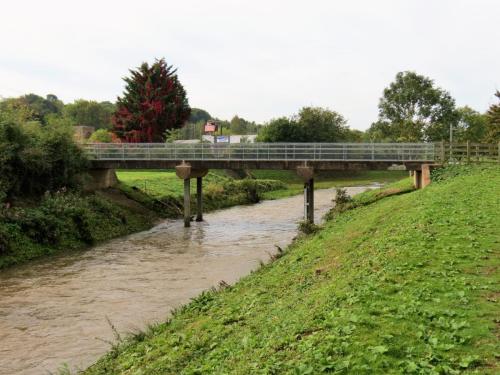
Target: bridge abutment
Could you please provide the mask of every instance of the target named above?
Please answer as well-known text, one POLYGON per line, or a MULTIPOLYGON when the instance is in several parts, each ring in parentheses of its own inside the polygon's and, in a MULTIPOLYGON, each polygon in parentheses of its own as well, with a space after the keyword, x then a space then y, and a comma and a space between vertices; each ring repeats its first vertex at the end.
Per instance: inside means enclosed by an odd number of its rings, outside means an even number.
POLYGON ((422 164, 420 169, 411 171, 413 174, 414 183, 414 187, 417 189, 421 189, 426 187, 427 186, 431 183, 431 172, 433 169, 441 167, 443 165, 437 164, 422 164))

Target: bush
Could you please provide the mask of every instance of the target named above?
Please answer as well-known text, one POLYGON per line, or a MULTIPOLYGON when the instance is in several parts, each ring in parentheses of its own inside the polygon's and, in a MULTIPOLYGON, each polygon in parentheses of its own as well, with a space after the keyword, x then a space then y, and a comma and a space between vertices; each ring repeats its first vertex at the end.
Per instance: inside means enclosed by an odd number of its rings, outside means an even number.
POLYGON ((87 168, 88 163, 82 151, 73 141, 71 128, 60 122, 50 123, 43 127, 38 124, 17 124, 11 121, 0 118, 0 199, 4 200, 15 197, 32 195, 39 196, 46 191, 55 191, 64 187, 75 187, 79 185, 78 176, 87 168))
POLYGON ((98 143, 111 143, 113 139, 112 134, 111 132, 105 129, 97 129, 89 138, 89 142, 98 143))

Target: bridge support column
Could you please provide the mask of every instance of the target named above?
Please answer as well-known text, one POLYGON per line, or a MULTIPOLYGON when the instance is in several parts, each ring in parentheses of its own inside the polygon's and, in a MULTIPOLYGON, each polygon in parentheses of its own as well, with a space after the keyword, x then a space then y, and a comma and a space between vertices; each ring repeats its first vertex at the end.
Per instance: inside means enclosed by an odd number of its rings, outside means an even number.
POLYGON ((184 178, 184 227, 190 227, 191 217, 191 212, 190 191, 190 178, 186 178, 185 180, 184 178))
POLYGON ((305 165, 301 166, 298 166, 296 170, 297 175, 303 179, 304 183, 304 220, 310 223, 314 223, 314 170, 312 167, 305 165))
POLYGON ((203 210, 202 183, 203 178, 202 177, 198 177, 196 178, 197 184, 197 210, 196 221, 201 222, 199 221, 203 221, 203 210))
POLYGON ((197 178, 197 212, 196 221, 203 221, 202 210, 202 178, 208 173, 208 169, 196 169, 192 168, 190 164, 183 161, 180 165, 176 166, 176 174, 179 178, 184 180, 184 227, 190 227, 191 217, 191 207, 190 184, 190 178, 197 178))
POLYGON ((304 183, 304 220, 312 224, 314 223, 314 179, 311 178, 311 179, 304 183))

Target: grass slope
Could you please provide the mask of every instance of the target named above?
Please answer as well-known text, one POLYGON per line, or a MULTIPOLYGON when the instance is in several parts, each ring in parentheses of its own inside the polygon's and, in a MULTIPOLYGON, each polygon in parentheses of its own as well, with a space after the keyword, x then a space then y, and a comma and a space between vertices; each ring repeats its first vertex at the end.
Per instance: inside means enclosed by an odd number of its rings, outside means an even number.
POLYGON ((433 184, 424 190, 383 198, 380 192, 370 193, 372 197, 362 196, 365 205, 336 215, 318 234, 295 242, 281 258, 243 279, 234 286, 204 293, 188 305, 177 311, 169 322, 153 327, 147 332, 122 343, 88 370, 85 374, 225 374, 274 373, 308 374, 325 372, 359 374, 423 373, 427 374, 498 373, 499 297, 499 203, 500 168, 474 168, 465 173, 433 184))

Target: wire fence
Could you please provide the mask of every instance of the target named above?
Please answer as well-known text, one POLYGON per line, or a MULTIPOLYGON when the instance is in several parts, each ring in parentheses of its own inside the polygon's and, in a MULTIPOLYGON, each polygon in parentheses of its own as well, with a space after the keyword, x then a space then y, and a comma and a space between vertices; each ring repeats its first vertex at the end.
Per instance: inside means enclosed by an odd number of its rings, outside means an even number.
POLYGON ((152 143, 95 143, 82 145, 90 160, 114 160, 118 161, 137 160, 162 160, 175 161, 179 160, 204 161, 224 160, 231 161, 349 161, 432 162, 436 160, 436 153, 435 144, 431 143, 252 143, 230 144, 225 143, 211 144, 200 143, 196 144, 152 143))

